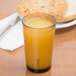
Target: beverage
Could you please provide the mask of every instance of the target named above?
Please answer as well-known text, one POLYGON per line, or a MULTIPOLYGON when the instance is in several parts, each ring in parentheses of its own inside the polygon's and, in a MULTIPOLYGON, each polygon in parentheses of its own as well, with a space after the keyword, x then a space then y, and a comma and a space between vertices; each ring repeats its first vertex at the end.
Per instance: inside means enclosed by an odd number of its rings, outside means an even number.
POLYGON ((25 24, 29 26, 29 27, 36 28, 44 28, 48 27, 52 25, 52 22, 51 21, 47 19, 42 19, 38 18, 34 19, 36 18, 32 19, 31 19, 25 22, 25 24))
POLYGON ((47 70, 50 69, 52 61, 52 56, 53 42, 55 30, 55 25, 53 25, 55 22, 54 18, 46 14, 33 14, 29 15, 23 19, 24 29, 24 38, 25 48, 26 62, 27 68, 32 71, 37 72, 42 72, 47 70))

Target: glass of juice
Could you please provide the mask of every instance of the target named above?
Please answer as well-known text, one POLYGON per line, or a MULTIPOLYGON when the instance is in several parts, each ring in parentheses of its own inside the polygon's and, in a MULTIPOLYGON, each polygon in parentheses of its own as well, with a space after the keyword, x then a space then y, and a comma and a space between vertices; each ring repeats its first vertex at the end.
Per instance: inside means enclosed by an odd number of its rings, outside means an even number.
POLYGON ((41 72, 45 72, 49 70, 51 66, 52 62, 52 56, 53 48, 53 44, 55 29, 56 20, 55 19, 53 16, 46 14, 31 14, 26 16, 25 16, 22 21, 23 25, 24 25, 23 27, 24 37, 25 49, 26 65, 27 67, 30 71, 39 73, 41 72))

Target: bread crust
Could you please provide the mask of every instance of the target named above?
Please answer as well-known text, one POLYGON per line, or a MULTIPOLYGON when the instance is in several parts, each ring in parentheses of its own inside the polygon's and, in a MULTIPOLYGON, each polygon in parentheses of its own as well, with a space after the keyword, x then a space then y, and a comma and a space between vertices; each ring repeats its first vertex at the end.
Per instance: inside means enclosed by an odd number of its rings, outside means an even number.
POLYGON ((21 17, 25 17, 24 16, 29 14, 32 13, 45 13, 55 16, 56 20, 58 21, 62 19, 65 15, 67 11, 67 4, 66 0, 61 1, 63 0, 22 0, 21 3, 20 2, 18 9, 17 7, 17 11, 21 17), (39 1, 40 1, 40 2, 39 3, 39 1), (41 2, 42 2, 42 3, 41 4, 41 2))
POLYGON ((73 15, 72 15, 65 17, 61 19, 57 19, 57 22, 66 22, 71 21, 75 19, 76 19, 76 14, 75 14, 73 15))
POLYGON ((26 13, 19 8, 18 7, 17 11, 20 16, 23 17, 31 12, 26 13))

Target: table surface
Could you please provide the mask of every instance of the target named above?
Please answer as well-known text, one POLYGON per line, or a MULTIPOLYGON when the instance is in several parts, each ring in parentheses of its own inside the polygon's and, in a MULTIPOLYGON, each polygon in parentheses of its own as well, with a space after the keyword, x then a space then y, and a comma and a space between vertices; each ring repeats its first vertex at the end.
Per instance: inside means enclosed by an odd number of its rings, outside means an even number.
MULTIPOLYGON (((58 30, 56 30, 56 32, 54 42, 53 58, 52 63, 52 67, 48 72, 39 74, 33 73, 29 71, 26 69, 25 58, 24 50, 24 46, 21 47, 17 49, 12 52, 8 50, 6 50, 0 49, 0 76, 38 76, 36 75, 41 76, 76 76, 76 25, 74 26, 73 26, 69 28, 58 30)), ((1 8, 0 15, 0 19, 4 19, 3 18, 8 16, 15 12, 16 12, 17 5, 19 2, 19 0, 0 0, 0 10, 1 8)))

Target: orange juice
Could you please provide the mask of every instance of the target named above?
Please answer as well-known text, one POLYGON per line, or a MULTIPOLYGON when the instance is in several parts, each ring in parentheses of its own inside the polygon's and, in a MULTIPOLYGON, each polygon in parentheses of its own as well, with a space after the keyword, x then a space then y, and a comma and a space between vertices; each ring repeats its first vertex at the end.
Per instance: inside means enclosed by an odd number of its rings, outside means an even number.
MULTIPOLYGON (((36 14, 37 15, 39 15, 39 16, 36 17, 37 16, 33 17, 33 16, 31 17, 26 18, 28 19, 24 18, 23 20, 24 28, 24 36, 25 50, 26 60, 26 64, 29 70, 37 72, 39 72, 43 70, 45 71, 50 68, 52 61, 52 56, 53 42, 55 30, 55 25, 52 24, 55 22, 52 18, 52 17, 49 19, 50 16, 46 14, 42 15, 38 14, 36 14), (42 16, 44 17, 41 17, 42 16), (53 20, 50 20, 51 19, 53 20)), ((30 15, 28 16, 31 16, 32 14, 30 15)), ((36 15, 34 13, 33 15, 36 15)))

